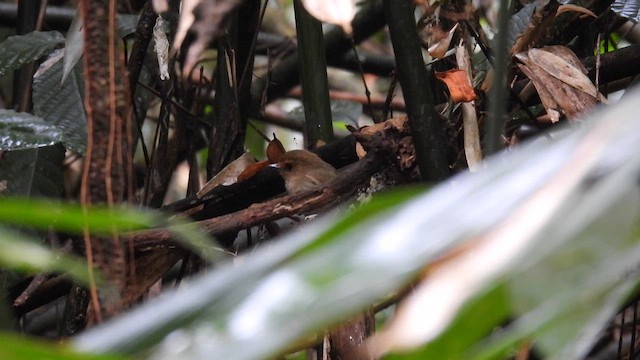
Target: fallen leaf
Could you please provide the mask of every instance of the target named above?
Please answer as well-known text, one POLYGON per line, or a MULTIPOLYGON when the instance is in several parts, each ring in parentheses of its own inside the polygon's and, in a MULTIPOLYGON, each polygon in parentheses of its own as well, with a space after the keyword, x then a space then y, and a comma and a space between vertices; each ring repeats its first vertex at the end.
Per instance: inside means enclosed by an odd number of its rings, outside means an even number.
MULTIPOLYGON (((183 0, 181 5, 180 14, 178 22, 178 25, 172 46, 172 55, 176 53, 181 46, 183 41, 186 36, 189 29, 193 24, 195 20, 195 17, 193 13, 194 8, 200 3, 200 0, 183 0)), ((155 2, 159 0, 154 0, 154 7, 156 6, 155 2)), ((156 13, 160 13, 156 8, 156 13)), ((168 11, 168 5, 166 5, 167 9, 168 11)))
POLYGON ((509 54, 516 54, 521 52, 538 44, 547 32, 547 30, 552 23, 559 5, 557 1, 548 1, 543 6, 537 1, 526 5, 517 13, 512 16, 509 27, 509 33, 519 34, 509 40, 513 44, 509 54))
POLYGON ((534 49, 514 55, 519 62, 518 66, 527 77, 533 82, 551 122, 558 122, 562 113, 571 120, 578 117, 591 109, 596 103, 596 96, 603 99, 586 75, 586 70, 571 50, 562 46, 554 46, 541 49, 534 49))
MULTIPOLYGON (((476 110, 474 101, 461 103, 463 123, 463 133, 465 157, 466 158, 469 171, 474 172, 480 171, 483 167, 482 156, 482 150, 480 144, 480 135, 476 110)), ((468 51, 461 39, 460 42, 456 47, 456 61, 460 70, 463 71, 466 78, 466 82, 470 84, 472 73, 471 63, 468 51)))
POLYGON ((237 182, 239 182, 247 180, 251 178, 256 175, 259 171, 269 166, 270 162, 269 160, 266 160, 258 162, 251 164, 249 164, 237 177, 237 182))
POLYGON ((590 10, 580 6, 571 4, 566 4, 564 5, 560 5, 557 11, 556 16, 562 13, 567 12, 576 12, 587 15, 596 18, 598 17, 591 11, 590 10))
MULTIPOLYGON (((536 48, 528 50, 528 56, 532 62, 555 78, 595 98, 598 92, 589 78, 579 69, 567 61, 565 57, 561 57, 543 49, 534 49, 536 48)), ((570 53, 574 56, 576 54, 570 53)))
POLYGON ((197 198, 201 198, 211 191, 213 189, 220 185, 227 186, 231 185, 237 182, 239 177, 247 168, 256 163, 255 159, 249 153, 245 153, 225 167, 202 187, 202 189, 196 193, 197 198))
POLYGON ((160 77, 161 80, 166 80, 170 78, 169 71, 169 42, 166 35, 165 29, 169 26, 162 17, 163 16, 158 16, 155 24, 153 30, 154 47, 154 51, 156 52, 159 69, 160 77))
POLYGON ((476 94, 470 83, 469 78, 466 71, 458 69, 455 69, 443 72, 435 72, 435 77, 444 82, 449 90, 451 97, 454 102, 468 102, 476 99, 476 94))
POLYGON ((454 34, 459 24, 457 24, 447 32, 445 36, 440 37, 440 32, 443 32, 436 26, 432 26, 431 31, 433 31, 430 37, 433 40, 429 42, 429 46, 428 51, 431 56, 437 59, 441 59, 444 58, 450 46, 451 41, 454 34))
POLYGON ((179 38, 177 33, 173 46, 172 55, 180 48, 180 45, 189 30, 193 31, 197 35, 196 39, 187 52, 183 67, 183 72, 189 75, 196 65, 204 51, 212 41, 221 35, 227 18, 233 11, 245 1, 243 0, 227 0, 223 1, 215 0, 189 0, 189 2, 183 1, 180 23, 185 23, 181 28, 179 24, 179 38))
POLYGON ((275 163, 279 161, 281 156, 286 152, 283 145, 279 140, 274 133, 273 136, 274 138, 269 143, 266 150, 267 158, 270 163, 275 163))

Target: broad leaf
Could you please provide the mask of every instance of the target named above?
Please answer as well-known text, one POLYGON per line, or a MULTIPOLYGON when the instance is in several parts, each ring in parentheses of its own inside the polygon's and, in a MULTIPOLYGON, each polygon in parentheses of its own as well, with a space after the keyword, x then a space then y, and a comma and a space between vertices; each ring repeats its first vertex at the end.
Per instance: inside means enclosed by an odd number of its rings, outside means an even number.
MULTIPOLYGON (((442 185, 409 201, 399 193, 380 197, 346 215, 333 215, 293 232, 278 241, 199 278, 181 290, 167 294, 112 322, 85 333, 74 340, 74 346, 82 350, 132 352, 148 349, 149 343, 163 339, 151 352, 152 358, 229 359, 272 358, 297 342, 376 303, 429 270, 422 285, 431 296, 423 296, 420 323, 420 330, 428 329, 427 336, 412 338, 412 346, 435 340, 452 325, 463 307, 499 286, 507 284, 509 307, 519 323, 496 346, 471 354, 478 357, 504 350, 523 339, 540 340, 545 357, 577 358, 629 292, 638 279, 633 263, 640 255, 637 227, 640 210, 640 190, 637 181, 640 170, 640 158, 634 150, 640 141, 640 119, 633 110, 640 97, 637 92, 632 97, 551 142, 542 137, 537 142, 492 159, 484 172, 460 175, 442 185), (558 271, 558 280, 546 285, 535 272, 543 270, 551 272, 558 271), (561 347, 552 338, 564 329, 561 347), (533 297, 524 290, 540 292, 533 297), (580 299, 579 308, 571 300, 580 299)), ((479 329, 471 343, 506 316, 499 311, 488 317, 468 317, 479 329)), ((438 354, 443 358, 468 358, 450 354, 438 354)), ((503 292, 497 305, 506 307, 503 292)))
POLYGON ((74 352, 62 345, 43 341, 39 341, 12 334, 4 333, 0 333, 0 358, 5 359, 36 359, 59 360, 124 360, 125 358, 118 356, 94 355, 74 352))
POLYGON ((84 153, 87 139, 86 118, 84 110, 80 74, 76 71, 70 72, 66 80, 62 84, 63 70, 63 50, 57 50, 49 59, 42 64, 34 77, 33 88, 33 112, 44 119, 49 124, 54 125, 61 133, 61 140, 66 147, 80 153, 84 153))
POLYGON ((21 150, 49 146, 61 141, 63 136, 61 131, 53 124, 47 123, 40 117, 27 113, 19 113, 12 110, 0 110, 0 150, 21 150))
MULTIPOLYGON (((22 196, 26 198, 33 197, 47 197, 55 199, 62 196, 63 186, 62 184, 63 180, 62 165, 65 149, 59 144, 42 148, 13 151, 6 153, 0 162, 0 181, 5 189, 1 194, 4 195, 22 196)), ((24 218, 28 218, 30 214, 25 214, 24 218)), ((14 209, 9 208, 4 211, 11 211, 14 209)))
POLYGON ((89 278, 85 262, 60 253, 43 246, 28 238, 0 226, 0 246, 3 250, 0 254, 0 266, 18 271, 29 272, 63 272, 71 275, 77 280, 88 285, 89 278))
POLYGON ((19 35, 10 37, 0 44, 0 76, 4 75, 10 71, 17 69, 25 65, 38 59, 47 54, 56 47, 64 42, 64 38, 58 31, 51 31, 49 32, 34 32, 24 35, 19 35))

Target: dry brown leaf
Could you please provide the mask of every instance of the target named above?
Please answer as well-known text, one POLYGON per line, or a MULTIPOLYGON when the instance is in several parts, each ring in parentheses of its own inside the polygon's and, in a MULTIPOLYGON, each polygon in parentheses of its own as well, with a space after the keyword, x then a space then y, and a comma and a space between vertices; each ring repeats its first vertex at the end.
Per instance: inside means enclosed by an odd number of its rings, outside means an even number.
POLYGON ((188 30, 195 32, 197 36, 195 41, 188 50, 183 67, 183 72, 189 75, 199 60, 202 53, 207 47, 210 42, 221 34, 228 16, 239 6, 246 0, 227 0, 223 1, 215 0, 190 0, 188 4, 183 3, 182 7, 181 16, 185 16, 184 25, 182 29, 181 38, 176 37, 173 52, 177 51, 188 30), (184 5, 189 5, 189 9, 184 5))
POLYGON ((559 106, 551 92, 547 88, 544 82, 541 78, 537 73, 542 71, 538 68, 533 66, 531 68, 527 66, 528 64, 518 64, 518 66, 523 73, 530 79, 537 91, 543 105, 552 123, 558 122, 560 118, 560 113, 555 109, 559 109, 559 106))
POLYGON ((281 157, 286 151, 284 147, 274 133, 274 139, 270 141, 267 147, 266 152, 269 163, 275 163, 279 161, 281 157))
MULTIPOLYGON (((587 76, 579 69, 566 60, 568 58, 558 56, 544 49, 534 49, 529 49, 528 53, 529 59, 539 67, 557 79, 591 96, 596 97, 597 93, 595 86, 587 76)), ((571 51, 572 56, 575 57, 575 61, 579 62, 576 55, 571 51)))
POLYGON ((449 90, 451 97, 454 102, 468 102, 476 99, 476 94, 471 84, 466 70, 454 69, 443 72, 435 72, 435 77, 444 82, 449 90))
POLYGON ((525 75, 532 81, 549 116, 550 122, 557 122, 563 113, 571 120, 587 112, 596 104, 596 88, 585 75, 586 71, 577 58, 569 49, 557 46, 541 49, 533 49, 516 55, 516 59, 522 63, 518 65, 525 75))
POLYGON ((510 51, 510 54, 516 54, 526 50, 527 49, 536 46, 546 33, 554 18, 559 5, 557 1, 549 1, 544 7, 537 7, 530 21, 516 40, 510 51))
POLYGON ((307 11, 313 16, 319 20, 328 23, 337 25, 343 28, 344 32, 349 35, 352 34, 352 30, 351 23, 356 13, 356 7, 355 0, 301 0, 302 3, 307 11))
MULTIPOLYGON (((480 171, 483 167, 482 158, 482 150, 480 144, 480 134, 478 124, 477 115, 474 102, 464 102, 461 104, 463 121, 464 145, 465 156, 469 170, 472 172, 480 171)), ((464 71, 467 83, 471 84, 471 78, 472 74, 471 63, 467 49, 461 40, 459 44, 456 48, 456 61, 460 70, 464 71)))
POLYGON ((200 199, 216 187, 222 185, 227 186, 235 183, 238 181, 238 177, 250 166, 256 163, 255 159, 249 153, 245 153, 224 168, 203 186, 201 190, 197 192, 196 196, 200 199))
POLYGON ((587 15, 596 18, 598 17, 591 11, 590 10, 580 6, 571 4, 566 4, 564 5, 560 5, 557 11, 556 16, 562 13, 567 12, 576 12, 587 15))
POLYGON ((429 45, 428 51, 431 56, 437 59, 441 59, 444 58, 450 46, 451 41, 454 34, 459 24, 457 24, 447 32, 442 31, 439 27, 435 26, 431 26, 430 30, 429 41, 428 43, 429 45))
MULTIPOLYGON (((194 8, 199 4, 201 0, 183 0, 181 5, 180 14, 178 25, 172 46, 171 54, 174 55, 178 50, 181 46, 183 41, 186 36, 188 31, 191 27, 195 21, 195 17, 193 13, 194 8)), ((168 10, 168 4, 167 7, 168 10)))
POLYGON ((239 182, 247 180, 251 178, 256 175, 259 171, 265 168, 270 165, 270 161, 269 160, 265 160, 263 161, 258 162, 251 164, 249 164, 237 177, 237 181, 239 182))

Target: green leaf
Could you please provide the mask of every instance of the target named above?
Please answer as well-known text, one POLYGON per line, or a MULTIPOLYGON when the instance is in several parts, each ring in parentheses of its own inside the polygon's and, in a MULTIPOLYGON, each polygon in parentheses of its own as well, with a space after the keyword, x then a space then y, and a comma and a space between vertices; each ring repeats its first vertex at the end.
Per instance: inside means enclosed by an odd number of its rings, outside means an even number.
POLYGON ((67 77, 75 67, 82 56, 84 49, 84 34, 82 30, 82 18, 80 13, 77 8, 73 18, 73 19, 67 31, 65 42, 63 68, 63 72, 61 82, 60 84, 63 85, 67 77))
POLYGON ((139 15, 129 14, 118 14, 116 18, 117 24, 117 31, 119 38, 123 38, 135 32, 137 27, 138 22, 140 17, 139 15))
POLYGON ((635 151, 640 140, 640 118, 634 110, 640 98, 639 92, 562 135, 552 134, 556 142, 543 138, 491 160, 484 172, 456 176, 449 182, 411 199, 391 194, 374 200, 358 211, 321 218, 267 246, 194 280, 185 288, 148 303, 121 318, 91 330, 74 339, 75 348, 91 351, 137 353, 156 343, 149 354, 154 358, 227 359, 271 358, 291 347, 294 343, 367 308, 416 279, 431 262, 441 260, 415 292, 431 285, 420 303, 426 316, 414 318, 432 331, 417 339, 413 346, 437 340, 437 336, 456 336, 451 329, 457 314, 464 314, 464 307, 500 285, 505 289, 495 306, 508 307, 517 318, 511 328, 499 334, 495 343, 483 343, 479 339, 486 330, 498 325, 507 312, 502 308, 490 309, 490 301, 484 304, 488 317, 466 317, 475 329, 473 338, 463 339, 458 344, 472 344, 468 352, 478 358, 494 358, 524 339, 539 342, 546 358, 578 359, 639 280, 636 264, 640 254, 637 226, 640 215, 640 158, 635 151))
POLYGON ((33 110, 34 114, 43 118, 46 123, 54 125, 61 133, 61 140, 66 147, 80 153, 84 153, 86 146, 87 131, 86 126, 87 121, 85 115, 79 76, 76 72, 70 72, 66 80, 62 84, 63 69, 62 48, 53 53, 48 60, 43 63, 34 77, 33 88, 33 110))
POLYGON ((473 359, 474 355, 472 349, 489 336, 494 329, 496 324, 506 321, 511 312, 509 301, 509 296, 506 286, 501 285, 477 297, 464 306, 446 331, 441 334, 437 339, 423 347, 407 353, 401 353, 385 357, 388 360, 438 359, 438 358, 451 360, 460 359, 473 359))
POLYGON ((63 272, 72 276, 78 281, 85 284, 89 284, 89 278, 86 263, 79 259, 74 259, 69 256, 61 254, 36 243, 36 242, 9 230, 5 228, 0 227, 0 246, 3 250, 0 254, 0 266, 23 272, 63 272))
POLYGON ((42 340, 36 340, 13 334, 5 333, 0 333, 0 358, 7 360, 29 359, 30 360, 124 360, 125 358, 121 356, 109 355, 95 355, 75 352, 62 345, 51 342, 46 342, 42 340))
POLYGON ((62 137, 62 132, 53 124, 47 123, 41 118, 28 113, 19 113, 12 110, 8 110, 0 109, 0 140, 0 150, 21 150, 49 146, 61 141, 62 137))
MULTIPOLYGON (((62 171, 65 148, 59 144, 57 145, 40 148, 7 152, 0 162, 0 182, 6 187, 4 191, 0 192, 1 195, 8 195, 30 197, 38 197, 61 198, 63 189, 63 175, 62 171)), ((14 209, 0 209, 11 212, 14 209)), ((28 218, 30 214, 26 213, 23 217, 28 218)))
POLYGON ((19 224, 24 223, 39 229, 45 230, 52 226, 57 230, 61 231, 81 234, 87 228, 96 233, 108 234, 115 230, 122 231, 131 231, 149 228, 161 224, 161 217, 152 213, 125 208, 111 210, 105 207, 93 207, 88 211, 83 210, 79 204, 61 204, 57 202, 42 200, 31 200, 23 198, 16 198, 6 197, 0 199, 0 223, 11 224, 19 224))
MULTIPOLYGON (((366 214, 382 215, 392 207, 416 195, 416 189, 412 189, 377 197, 352 213, 338 218, 342 219, 337 226, 327 226, 332 222, 331 218, 312 222, 302 230, 295 232, 272 247, 260 250, 241 261, 246 265, 239 268, 227 266, 194 282, 187 292, 179 292, 165 297, 163 302, 152 306, 145 306, 138 311, 133 312, 104 328, 79 337, 77 347, 90 351, 116 351, 131 352, 149 346, 149 342, 169 333, 178 326, 209 324, 212 318, 222 319, 224 313, 233 309, 263 281, 268 281, 271 276, 278 277, 283 270, 272 273, 278 265, 305 266, 308 258, 324 252, 324 264, 312 263, 313 268, 320 266, 334 271, 318 278, 318 273, 310 268, 304 271, 310 282, 320 286, 313 290, 314 294, 298 293, 289 300, 294 303, 302 298, 311 299, 323 288, 322 283, 347 270, 340 266, 340 258, 353 253, 350 249, 360 236, 344 245, 338 234, 345 236, 351 235, 353 229, 345 227, 346 224, 372 223, 366 214), (164 308, 162 317, 156 312, 160 307, 164 308), (334 247, 326 253, 329 243, 334 247)), ((299 328, 291 327, 287 333, 277 332, 260 341, 260 346, 242 349, 240 356, 246 356, 247 352, 255 355, 271 343, 270 352, 274 351, 273 346, 282 346, 283 342, 300 337, 299 328), (277 341, 272 341, 275 336, 283 336, 277 341)), ((336 313, 328 314, 321 312, 316 314, 315 321, 326 325, 340 316, 336 313)), ((287 303, 281 303, 282 308, 296 312, 303 310, 297 306, 289 307, 287 303)), ((352 308, 353 303, 348 302, 336 307, 336 309, 352 308)), ((222 359, 229 354, 221 348, 219 355, 222 359)), ((216 340, 223 341, 225 337, 216 340)), ((214 341, 211 346, 217 346, 214 341)))
POLYGON ((48 32, 33 32, 23 35, 12 36, 0 44, 0 76, 7 74, 8 72, 19 68, 38 59, 47 54, 56 47, 64 42, 64 38, 58 31, 50 31, 48 32))

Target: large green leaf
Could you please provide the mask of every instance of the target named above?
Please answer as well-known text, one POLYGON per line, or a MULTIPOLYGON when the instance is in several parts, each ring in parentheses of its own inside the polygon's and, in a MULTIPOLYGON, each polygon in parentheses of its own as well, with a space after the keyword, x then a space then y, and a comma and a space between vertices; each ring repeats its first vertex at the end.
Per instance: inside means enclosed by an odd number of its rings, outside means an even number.
POLYGON ((63 272, 71 275, 77 280, 85 284, 89 284, 88 277, 87 267, 85 262, 57 252, 40 245, 26 237, 12 231, 6 228, 0 227, 0 246, 3 250, 0 254, 0 266, 17 271, 30 272, 63 272))
POLYGON ((126 359, 120 356, 112 356, 84 354, 75 352, 62 345, 27 338, 13 334, 4 333, 0 333, 0 358, 8 360, 28 359, 33 360, 121 360, 126 359))
POLYGON ((53 53, 47 61, 42 64, 34 77, 33 88, 33 110, 34 114, 43 118, 46 123, 54 125, 61 133, 61 140, 66 147, 80 153, 85 153, 87 133, 86 126, 86 118, 83 105, 81 81, 79 72, 70 72, 64 82, 62 82, 63 70, 63 50, 61 49, 53 53))
POLYGON ((219 248, 211 238, 202 233, 196 224, 187 222, 175 216, 170 218, 165 214, 144 211, 123 207, 111 210, 106 207, 94 206, 88 210, 83 209, 79 204, 62 204, 56 201, 18 197, 0 197, 0 224, 13 225, 27 225, 39 230, 53 229, 67 233, 82 235, 86 229, 95 234, 111 235, 113 231, 128 232, 159 227, 165 227, 174 233, 177 241, 181 242, 184 246, 200 255, 204 259, 212 261, 220 259, 226 252, 219 248))
MULTIPOLYGON (((440 263, 415 293, 428 294, 417 304, 425 304, 417 322, 430 333, 414 338, 414 346, 432 340, 435 347, 441 334, 458 321, 452 322, 464 305, 502 284, 503 291, 498 306, 508 306, 518 320, 495 343, 479 344, 478 352, 470 345, 468 355, 491 358, 523 339, 539 340, 544 355, 557 358, 578 358, 596 334, 639 278, 633 261, 640 257, 640 244, 637 237, 640 161, 636 148, 640 140, 640 118, 634 110, 640 95, 636 94, 552 141, 543 138, 518 150, 496 156, 482 173, 458 175, 449 182, 411 200, 393 194, 376 199, 351 214, 329 216, 284 237, 277 243, 259 250, 192 281, 187 287, 151 302, 125 316, 77 337, 73 346, 88 351, 135 353, 159 342, 152 350, 152 358, 227 359, 270 358, 291 347, 295 342, 372 305, 413 280, 425 266, 444 255, 464 250, 465 256, 452 256, 440 263), (564 330, 561 346, 552 338, 564 330), (436 282, 444 277, 450 281, 436 282)), ((506 313, 498 311, 487 317, 466 316, 479 331, 464 344, 474 343, 485 330, 497 325, 506 313)), ((456 352, 437 354, 442 358, 471 358, 456 352)), ((391 327, 380 334, 399 333, 391 327)))
POLYGON ((19 68, 42 57, 47 54, 57 46, 64 42, 64 38, 58 31, 50 31, 48 32, 33 32, 23 35, 12 36, 0 44, 0 76, 7 74, 8 72, 19 68))
POLYGON ((59 144, 42 148, 13 151, 7 152, 0 161, 0 180, 6 188, 1 195, 8 195, 29 197, 40 196, 52 198, 60 198, 62 194, 62 183, 63 179, 62 168, 62 164, 64 157, 64 148, 59 144))
POLYGON ((146 212, 123 208, 115 210, 111 210, 105 207, 94 206, 88 211, 84 210, 79 204, 61 204, 55 201, 37 200, 17 197, 0 198, 0 223, 15 225, 22 222, 39 229, 45 230, 51 227, 63 232, 82 234, 87 227, 97 234, 108 234, 115 230, 120 231, 133 231, 161 225, 162 217, 146 212))
POLYGON ((19 113, 12 110, 5 110, 3 108, 0 112, 0 150, 21 150, 49 146, 61 141, 63 137, 62 131, 53 124, 45 122, 42 118, 28 113, 19 113))

